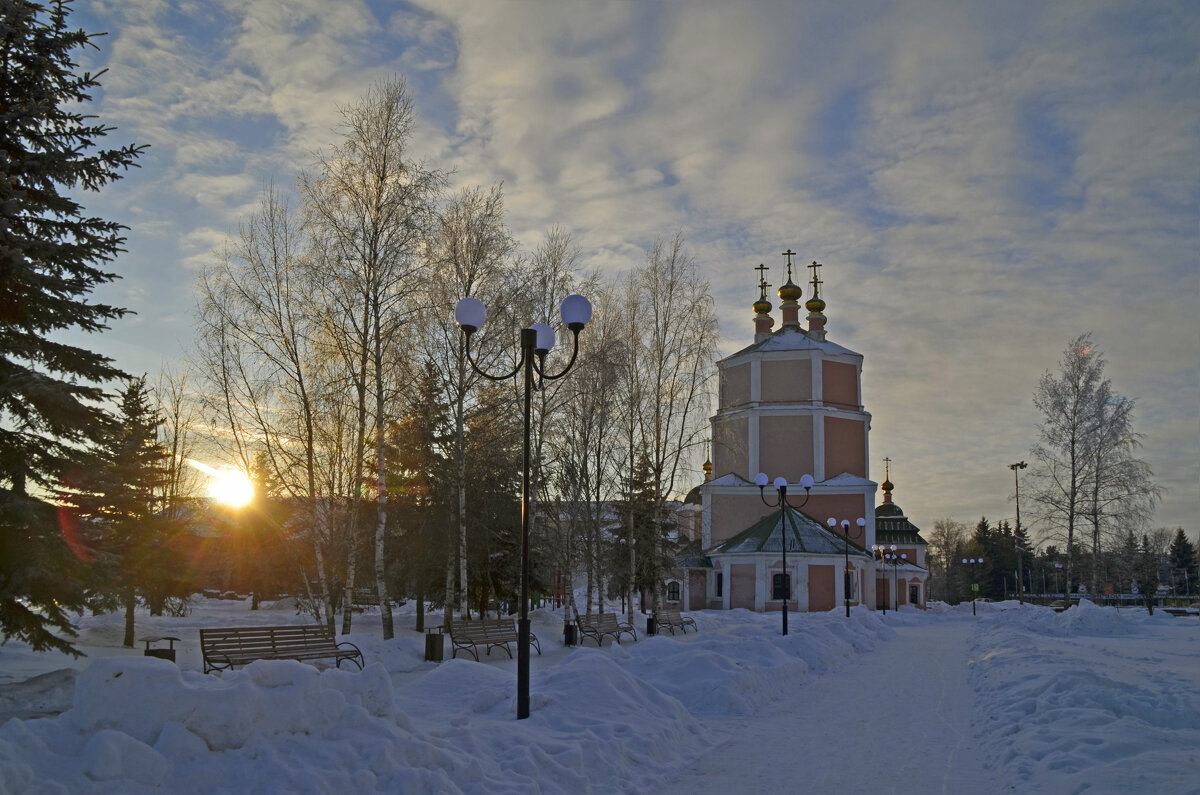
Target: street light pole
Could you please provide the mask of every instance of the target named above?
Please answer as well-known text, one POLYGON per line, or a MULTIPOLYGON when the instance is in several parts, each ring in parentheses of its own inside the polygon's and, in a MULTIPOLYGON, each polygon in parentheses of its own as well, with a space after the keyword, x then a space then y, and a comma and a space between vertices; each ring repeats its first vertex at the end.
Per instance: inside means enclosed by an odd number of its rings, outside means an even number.
POLYGON ((976 602, 975 598, 978 588, 978 584, 976 580, 975 569, 975 565, 984 563, 982 558, 971 558, 969 559, 962 559, 962 564, 971 564, 972 578, 972 608, 973 616, 976 615, 976 602))
POLYGON ((465 337, 465 354, 474 371, 491 381, 502 381, 522 375, 524 388, 523 413, 524 432, 522 470, 520 600, 518 632, 517 720, 529 718, 530 675, 529 564, 529 541, 531 518, 531 419, 535 372, 541 381, 558 379, 566 375, 575 362, 579 347, 579 335, 591 318, 592 308, 587 299, 578 295, 569 295, 562 303, 560 310, 563 322, 573 335, 573 348, 570 360, 560 373, 552 375, 545 372, 545 358, 556 342, 554 332, 546 323, 536 323, 520 332, 521 359, 513 370, 503 375, 493 375, 480 368, 470 356, 471 336, 486 322, 486 308, 479 299, 468 297, 460 300, 455 309, 455 318, 465 337))
POLYGON ((1015 541, 1018 565, 1017 592, 1019 603, 1023 605, 1023 555, 1026 550, 1026 546, 1021 527, 1019 501, 1019 470, 1025 469, 1028 465, 1023 461, 1008 466, 1014 473, 1016 514, 1016 522, 1015 541))
MULTIPOLYGON (((850 618, 850 599, 849 595, 851 582, 848 563, 848 555, 849 533, 851 525, 849 521, 844 519, 841 523, 844 539, 844 597, 846 617, 850 618)), ((865 519, 860 517, 856 521, 858 532, 856 538, 861 537, 865 532, 865 519)), ((837 525, 837 519, 831 516, 827 521, 829 527, 834 529, 837 525)))
POLYGON ((787 480, 782 477, 777 477, 773 483, 778 495, 777 503, 773 504, 766 500, 764 491, 768 481, 768 475, 760 472, 756 477, 756 484, 760 491, 760 499, 770 507, 780 507, 781 514, 780 519, 782 543, 782 560, 784 584, 782 612, 782 636, 788 635, 788 600, 791 590, 791 579, 787 568, 786 553, 787 540, 786 535, 786 507, 792 507, 795 511, 804 507, 810 498, 810 491, 814 484, 814 478, 809 474, 803 475, 800 480, 800 485, 805 491, 804 501, 798 506, 793 506, 786 500, 787 480))
MULTIPOLYGON (((889 561, 893 566, 893 592, 898 590, 898 565, 901 560, 907 561, 907 553, 896 554, 897 546, 893 543, 890 548, 882 545, 872 545, 872 551, 879 555, 885 566, 885 587, 886 585, 886 566, 889 561)), ((893 609, 898 611, 898 592, 897 592, 893 609)), ((888 599, 885 599, 884 615, 886 615, 888 599)))

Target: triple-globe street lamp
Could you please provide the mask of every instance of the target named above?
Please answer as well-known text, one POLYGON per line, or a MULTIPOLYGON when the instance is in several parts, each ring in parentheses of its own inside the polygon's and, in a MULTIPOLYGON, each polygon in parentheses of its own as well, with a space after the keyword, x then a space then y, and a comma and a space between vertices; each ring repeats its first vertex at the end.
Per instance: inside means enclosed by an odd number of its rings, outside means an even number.
MULTIPOLYGON (((897 591, 898 577, 897 571, 899 563, 907 560, 907 553, 901 553, 897 554, 897 546, 893 544, 889 547, 882 545, 872 545, 872 551, 879 555, 885 566, 885 586, 886 584, 886 565, 890 562, 893 566, 893 584, 892 591, 897 591)), ((893 609, 898 611, 898 592, 893 609)), ((886 614, 888 598, 885 602, 884 614, 886 614)))
MULTIPOLYGON (((851 580, 848 559, 848 549, 851 524, 849 520, 842 519, 841 524, 844 540, 844 595, 846 618, 850 617, 850 596, 851 580)), ((858 531, 855 535, 856 539, 864 536, 866 520, 860 517, 855 521, 858 531)), ((837 519, 831 516, 826 522, 831 529, 837 527, 837 519)))
POLYGON ((529 566, 531 439, 531 394, 535 390, 534 373, 541 381, 558 379, 566 375, 575 362, 579 347, 578 336, 592 317, 591 303, 581 295, 569 295, 562 303, 560 309, 563 323, 573 334, 573 347, 570 360, 558 374, 548 374, 545 369, 545 358, 555 343, 555 333, 549 325, 540 322, 520 331, 521 359, 513 370, 501 375, 493 375, 480 368, 471 357, 470 348, 472 335, 486 322, 486 308, 480 300, 472 297, 463 298, 456 305, 455 318, 465 337, 466 358, 475 372, 490 380, 499 381, 522 376, 524 388, 523 419, 524 429, 522 474, 520 602, 518 626, 518 658, 517 719, 526 719, 529 715, 530 676, 529 566))
POLYGON ((791 505, 787 500, 787 479, 778 476, 773 483, 778 495, 776 503, 769 503, 764 492, 769 480, 765 473, 759 473, 754 480, 760 491, 760 497, 764 503, 770 507, 780 507, 781 512, 780 521, 782 544, 783 587, 782 594, 783 603, 782 616, 782 635, 788 635, 788 601, 791 591, 791 578, 787 568, 786 555, 787 544, 786 529, 786 508, 790 507, 797 511, 805 506, 810 497, 810 491, 815 482, 811 474, 806 474, 801 477, 799 485, 805 490, 805 499, 798 505, 791 505))

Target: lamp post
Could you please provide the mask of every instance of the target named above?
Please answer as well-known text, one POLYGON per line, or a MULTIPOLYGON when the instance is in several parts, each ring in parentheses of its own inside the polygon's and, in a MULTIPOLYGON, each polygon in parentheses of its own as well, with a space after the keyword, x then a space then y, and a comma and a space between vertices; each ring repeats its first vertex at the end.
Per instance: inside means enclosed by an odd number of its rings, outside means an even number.
POLYGON ((1023 605, 1023 554, 1026 550, 1021 528, 1019 504, 1019 470, 1025 469, 1028 465, 1023 461, 1008 466, 1014 472, 1016 517, 1015 543, 1017 554, 1018 569, 1017 584, 1017 592, 1019 603, 1023 605))
MULTIPOLYGON (((849 533, 851 525, 849 521, 844 519, 841 523, 844 539, 844 595, 846 618, 850 617, 850 599, 849 595, 851 582, 848 563, 848 555, 849 533)), ((860 517, 856 521, 858 532, 856 538, 861 537, 865 531, 865 519, 860 517)), ((837 519, 831 516, 826 522, 831 529, 837 526, 837 519)))
MULTIPOLYGON (((885 566, 885 584, 886 582, 886 565, 890 562, 893 566, 893 591, 897 589, 898 577, 897 571, 900 560, 906 561, 907 557, 906 553, 896 554, 897 547, 894 543, 889 547, 881 545, 878 546, 872 545, 872 551, 879 555, 885 566)), ((893 606, 893 610, 898 610, 898 594, 896 600, 893 606)), ((886 615, 887 605, 887 600, 885 600, 884 614, 886 615)))
POLYGON ((573 335, 573 348, 570 360, 561 372, 552 375, 545 372, 545 358, 556 342, 554 331, 547 324, 539 323, 520 331, 521 359, 513 370, 502 375, 489 374, 474 362, 470 354, 471 337, 486 321, 486 308, 479 299, 468 297, 460 300, 455 307, 455 318, 465 337, 465 354, 474 371, 490 380, 499 381, 522 376, 524 387, 523 418, 524 431, 522 473, 520 603, 518 626, 518 662, 517 719, 529 717, 529 692, 530 662, 529 655, 530 623, 528 613, 529 588, 530 475, 531 469, 531 394, 534 390, 534 373, 542 380, 555 380, 566 375, 577 359, 579 335, 591 318, 592 310, 590 302, 581 295, 569 295, 562 303, 560 309, 563 322, 573 335))
POLYGON ((778 495, 777 502, 773 504, 767 501, 764 491, 768 481, 768 475, 760 472, 756 477, 756 484, 760 491, 760 499, 770 507, 780 507, 781 514, 780 519, 782 542, 782 559, 784 584, 782 614, 782 635, 786 636, 788 632, 788 610, 787 605, 791 590, 791 580, 788 572, 786 558, 786 507, 792 507, 795 511, 805 506, 811 496, 810 491, 814 484, 814 478, 809 474, 803 475, 800 480, 800 485, 805 491, 805 499, 799 506, 794 506, 787 502, 787 479, 778 476, 773 483, 778 495))
MULTIPOLYGON (((873 558, 877 557, 880 561, 885 563, 884 574, 885 572, 885 589, 886 587, 886 562, 884 558, 885 551, 885 547, 873 544, 871 547, 873 558)), ((888 607, 888 598, 885 597, 883 608, 883 615, 886 615, 888 607)))
POLYGON ((978 590, 978 584, 976 580, 975 570, 975 566, 983 563, 983 558, 964 558, 961 563, 971 565, 972 569, 972 608, 973 616, 976 615, 976 594, 978 590))

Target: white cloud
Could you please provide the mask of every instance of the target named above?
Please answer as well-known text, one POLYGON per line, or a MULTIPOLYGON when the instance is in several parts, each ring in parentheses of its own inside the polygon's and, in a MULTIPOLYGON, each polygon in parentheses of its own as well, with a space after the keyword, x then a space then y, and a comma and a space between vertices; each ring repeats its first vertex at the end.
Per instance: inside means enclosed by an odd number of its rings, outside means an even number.
MULTIPOLYGON (((408 77, 424 123, 414 143, 435 165, 454 168, 456 184, 504 183, 510 224, 528 249, 556 222, 572 230, 589 266, 614 274, 639 261, 648 241, 682 228, 715 293, 728 351, 749 342, 757 263, 767 263, 773 285, 783 281, 782 249, 824 262, 830 337, 866 354, 867 408, 875 414, 871 457, 896 459, 897 500, 923 525, 947 513, 964 520, 1003 515, 1012 479, 1006 465, 1025 456, 1033 436, 1032 388, 1072 335, 1095 329, 1118 390, 1139 398, 1139 427, 1147 433, 1146 455, 1173 492, 1162 522, 1180 523, 1200 510, 1196 364, 1200 357, 1196 207, 1200 202, 1200 94, 1195 43, 1200 37, 1200 13, 1186 5, 1081 2, 1004 4, 695 2, 647 4, 427 1, 380 16, 361 2, 99 3, 89 13, 109 22, 103 116, 135 140, 149 140, 155 173, 135 175, 104 198, 136 213, 139 246, 174 236, 172 283, 146 287, 164 306, 191 303, 180 278, 230 233, 269 177, 283 184, 334 136, 338 106, 360 97, 370 82, 398 70, 408 77)), ((141 279, 158 268, 130 264, 141 279)))

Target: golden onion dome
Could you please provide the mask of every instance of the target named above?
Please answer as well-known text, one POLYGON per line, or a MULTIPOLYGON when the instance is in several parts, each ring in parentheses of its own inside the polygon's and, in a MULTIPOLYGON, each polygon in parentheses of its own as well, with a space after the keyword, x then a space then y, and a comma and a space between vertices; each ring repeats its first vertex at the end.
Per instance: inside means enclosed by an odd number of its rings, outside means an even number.
POLYGON ((826 306, 824 301, 819 296, 815 296, 807 301, 805 305, 808 310, 813 313, 822 313, 826 306))
POLYGON ((797 285, 792 282, 790 278, 778 291, 779 298, 783 301, 788 302, 797 302, 802 296, 802 289, 797 285))
POLYGON ((889 493, 894 490, 894 484, 889 480, 885 479, 885 480, 881 485, 882 490, 886 493, 889 493))
POLYGON ((761 315, 768 315, 772 308, 772 304, 764 298, 761 298, 753 304, 753 308, 756 314, 761 315))

